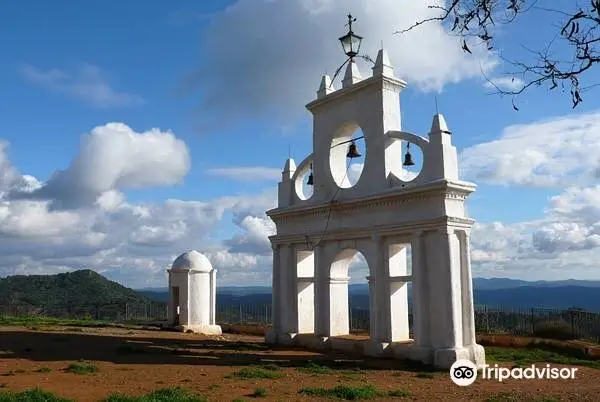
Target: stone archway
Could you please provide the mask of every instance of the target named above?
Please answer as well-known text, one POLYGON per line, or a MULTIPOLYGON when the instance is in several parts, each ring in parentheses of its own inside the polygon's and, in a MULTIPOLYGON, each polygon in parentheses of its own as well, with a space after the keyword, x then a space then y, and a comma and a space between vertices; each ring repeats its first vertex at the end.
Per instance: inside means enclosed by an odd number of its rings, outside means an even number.
MULTIPOLYGON (((345 248, 337 253, 330 264, 329 271, 329 286, 330 336, 336 336, 349 335, 351 328, 351 309, 349 285, 350 279, 350 267, 358 256, 362 256, 368 267, 369 263, 365 255, 356 249, 350 248, 345 248)), ((369 301, 374 296, 369 292, 369 301)), ((373 310, 369 307, 369 314, 371 315, 373 310)))

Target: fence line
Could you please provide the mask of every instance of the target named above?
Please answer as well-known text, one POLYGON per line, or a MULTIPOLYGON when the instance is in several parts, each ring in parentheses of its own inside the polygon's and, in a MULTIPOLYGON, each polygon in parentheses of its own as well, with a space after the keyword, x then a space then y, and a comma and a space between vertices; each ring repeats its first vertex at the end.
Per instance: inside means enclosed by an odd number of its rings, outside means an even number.
MULTIPOLYGON (((589 339, 600 343, 600 313, 574 309, 527 308, 480 306, 475 306, 475 326, 478 333, 496 334, 529 335, 562 339, 589 339)), ((105 305, 81 305, 75 306, 53 305, 40 308, 16 304, 0 305, 0 316, 29 316, 33 315, 77 319, 91 319, 115 322, 150 322, 165 321, 167 317, 167 304, 154 302, 152 303, 132 303, 105 305)), ((271 325, 272 313, 271 303, 219 303, 216 309, 216 320, 218 324, 246 324, 271 325)), ((349 322, 351 331, 369 331, 369 308, 349 305, 349 322)), ((412 305, 409 303, 409 326, 412 334, 412 305)))

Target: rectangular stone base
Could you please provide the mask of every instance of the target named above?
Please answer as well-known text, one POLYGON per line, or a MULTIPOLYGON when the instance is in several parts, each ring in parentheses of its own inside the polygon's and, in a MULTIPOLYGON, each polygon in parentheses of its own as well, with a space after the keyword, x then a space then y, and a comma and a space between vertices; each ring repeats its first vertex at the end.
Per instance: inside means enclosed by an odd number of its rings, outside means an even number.
POLYGON ((387 357, 417 361, 441 369, 449 369, 456 360, 463 359, 470 360, 480 367, 485 364, 485 350, 481 345, 475 344, 466 347, 454 348, 442 348, 438 349, 418 346, 410 339, 405 341, 388 343, 371 341, 370 339, 354 339, 350 337, 325 337, 312 334, 305 334, 287 333, 278 335, 271 331, 266 335, 266 342, 270 344, 292 345, 299 346, 314 350, 321 350, 328 349, 340 351, 352 355, 376 357, 387 357))

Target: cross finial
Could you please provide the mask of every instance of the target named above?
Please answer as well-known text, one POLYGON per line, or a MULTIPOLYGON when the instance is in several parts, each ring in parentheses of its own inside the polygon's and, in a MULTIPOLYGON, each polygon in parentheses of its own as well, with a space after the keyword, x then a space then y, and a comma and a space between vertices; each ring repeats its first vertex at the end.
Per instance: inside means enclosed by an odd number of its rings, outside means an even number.
POLYGON ((352 23, 356 21, 356 18, 355 18, 349 13, 347 17, 348 17, 348 23, 345 25, 349 27, 349 31, 352 32, 352 23))
POLYGON ((434 93, 435 101, 436 114, 439 114, 438 107, 437 92, 435 95, 434 93))

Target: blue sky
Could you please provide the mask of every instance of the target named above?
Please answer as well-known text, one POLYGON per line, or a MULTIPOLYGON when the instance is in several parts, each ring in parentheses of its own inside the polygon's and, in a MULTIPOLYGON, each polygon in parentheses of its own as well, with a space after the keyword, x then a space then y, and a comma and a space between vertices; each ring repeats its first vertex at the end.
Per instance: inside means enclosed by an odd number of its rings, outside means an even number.
MULTIPOLYGON (((0 262, 0 273, 54 273, 70 269, 91 268, 132 285, 160 285, 169 259, 191 247, 208 253, 223 272, 225 283, 269 283, 270 255, 264 250, 269 223, 259 214, 271 204, 279 173, 291 146, 292 155, 298 163, 311 151, 312 123, 303 106, 313 98, 324 70, 331 74, 345 60, 335 40, 344 31, 345 15, 350 9, 359 18, 354 29, 365 37, 364 47, 374 57, 382 39, 390 52, 397 76, 409 81, 401 97, 403 129, 426 136, 435 110, 434 95, 454 135, 462 164, 479 187, 469 202, 469 213, 484 226, 479 229, 492 237, 472 246, 483 256, 474 256, 474 275, 547 280, 543 265, 553 261, 550 269, 556 277, 598 278, 592 263, 596 251, 596 218, 553 211, 550 197, 567 197, 571 179, 582 176, 578 172, 556 174, 546 167, 565 162, 558 150, 540 149, 545 165, 514 166, 524 172, 481 176, 476 169, 492 169, 513 153, 527 160, 526 151, 549 141, 534 128, 543 121, 571 118, 568 128, 582 126, 580 134, 592 148, 599 143, 600 126, 593 126, 600 103, 592 94, 573 112, 567 96, 550 95, 546 88, 534 88, 516 101, 521 110, 515 113, 509 99, 489 94, 480 71, 482 63, 493 61, 497 65, 485 73, 495 79, 509 68, 495 56, 477 49, 474 56, 464 55, 438 25, 405 35, 391 35, 423 13, 423 6, 397 1, 178 1, 175 5, 167 2, 70 2, 67 4, 5 1, 1 15, 0 112, 3 125, 4 157, 14 188, 24 174, 35 177, 34 187, 43 187, 57 169, 69 172, 59 182, 73 183, 98 175, 97 167, 122 164, 126 173, 116 171, 113 183, 91 193, 95 197, 108 192, 121 200, 107 213, 79 203, 78 208, 53 211, 51 205, 25 217, 20 201, 8 201, 0 235, 12 238, 10 258, 0 262), (162 149, 165 154, 147 162, 163 173, 145 172, 150 178, 123 163, 111 160, 125 155, 135 167, 135 151, 121 153, 103 141, 104 159, 85 175, 75 165, 83 135, 110 122, 124 123, 131 131, 142 134, 154 128, 164 134, 155 144, 139 149, 162 149), (95 240, 78 245, 54 232, 45 236, 25 227, 29 220, 65 223, 64 232, 79 238, 89 236, 95 240), (498 242, 527 243, 531 253, 498 257, 498 242), (144 221, 132 212, 138 207, 153 208, 167 221, 144 221), (261 168, 242 180, 238 172, 216 174, 214 168, 261 168), (185 212, 168 215, 166 200, 173 199, 185 202, 185 212), (577 252, 577 261, 588 261, 580 270, 566 271, 563 263, 577 252), (142 230, 159 243, 133 242, 127 234, 142 230), (539 182, 540 170, 561 178, 550 184, 539 182), (202 201, 210 211, 184 217, 202 201), (98 228, 108 221, 123 225, 100 233, 98 228), (189 164, 169 165, 175 157, 188 158, 189 164), (564 228, 576 222, 581 238, 564 228), (183 142, 185 150, 166 137, 169 130, 176 140, 183 142), (508 132, 519 138, 511 142, 500 141, 508 132), (540 245, 540 238, 553 244, 547 251, 540 245), (524 270, 520 264, 537 264, 535 270, 524 270), (483 158, 489 162, 489 167, 473 161, 483 158), (149 273, 144 280, 136 279, 139 272, 149 273), (394 20, 389 10, 402 10, 394 20), (160 233, 178 232, 157 240, 160 233), (524 137, 531 130, 537 138, 524 137)), ((514 28, 498 32, 497 48, 510 57, 530 57, 522 50, 525 37, 532 46, 551 33, 545 14, 532 14, 514 28)), ((571 181, 580 190, 596 191, 595 181, 571 181)), ((65 195, 49 185, 42 201, 65 195)), ((582 146, 568 154, 575 159, 582 146)))

